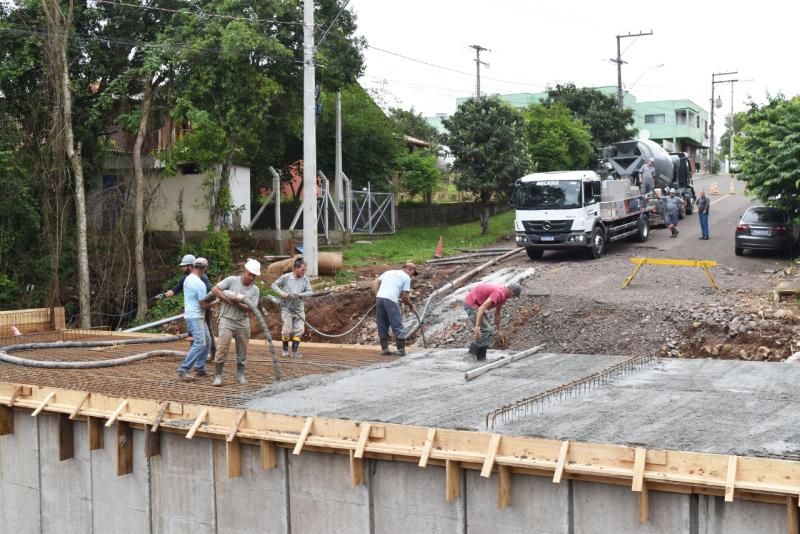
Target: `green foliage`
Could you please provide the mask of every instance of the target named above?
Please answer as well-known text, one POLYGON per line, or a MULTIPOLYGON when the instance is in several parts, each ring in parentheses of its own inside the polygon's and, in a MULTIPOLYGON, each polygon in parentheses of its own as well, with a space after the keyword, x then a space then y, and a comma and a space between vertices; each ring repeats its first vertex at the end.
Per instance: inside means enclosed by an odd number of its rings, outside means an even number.
POLYGON ((571 110, 575 117, 588 126, 593 140, 593 145, 597 148, 609 146, 613 143, 633 138, 638 131, 632 127, 634 123, 633 109, 620 107, 615 96, 607 95, 595 89, 589 88, 577 88, 574 83, 560 84, 547 90, 548 96, 544 103, 549 105, 559 102, 571 110))
POLYGON ((570 110, 560 102, 549 106, 539 104, 530 106, 524 113, 526 125, 528 148, 534 169, 539 172, 583 169, 590 165, 593 152, 591 135, 587 126, 573 116, 570 110))
MULTIPOLYGON (((718 156, 721 160, 729 156, 730 148, 731 126, 731 115, 727 115, 725 118, 725 131, 718 141, 718 156)), ((745 118, 746 112, 740 112, 735 114, 734 126, 735 134, 734 140, 740 134, 745 118)))
POLYGON ((388 115, 401 133, 423 140, 437 146, 439 139, 439 134, 437 130, 426 121, 422 114, 415 113, 413 108, 408 111, 397 107, 388 109, 388 115))
POLYGON ((449 132, 445 137, 445 142, 455 159, 453 170, 457 173, 456 184, 459 190, 473 193, 484 208, 483 231, 488 231, 488 207, 498 195, 509 194, 515 180, 527 173, 531 166, 525 141, 525 122, 521 113, 495 97, 468 100, 449 118, 442 121, 449 132))
POLYGON ((800 222, 800 96, 789 99, 780 95, 770 98, 766 104, 760 106, 751 101, 744 117, 741 135, 735 139, 735 150, 741 169, 740 179, 745 180, 751 194, 766 204, 782 208, 797 222, 800 222))
POLYGON ((209 263, 208 276, 210 280, 215 280, 221 276, 229 274, 235 267, 232 258, 230 236, 227 230, 223 230, 216 232, 207 229, 204 239, 197 250, 196 256, 208 259, 209 263))
POLYGON ((397 164, 400 174, 400 184, 403 189, 413 196, 420 195, 429 195, 438 184, 441 177, 441 174, 436 165, 436 157, 431 154, 424 151, 417 151, 404 154, 397 159, 397 164))

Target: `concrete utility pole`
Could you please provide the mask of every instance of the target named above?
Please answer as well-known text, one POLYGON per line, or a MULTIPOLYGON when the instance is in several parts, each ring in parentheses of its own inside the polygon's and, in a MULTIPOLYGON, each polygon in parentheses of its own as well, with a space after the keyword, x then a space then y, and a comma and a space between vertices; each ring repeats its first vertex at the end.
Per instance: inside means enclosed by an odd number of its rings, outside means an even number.
POLYGON ((653 35, 652 29, 650 32, 633 34, 629 33, 626 35, 616 35, 617 45, 617 54, 616 59, 611 59, 611 61, 617 64, 618 76, 617 98, 619 106, 623 107, 624 96, 622 86, 622 76, 621 67, 624 62, 622 59, 621 46, 621 39, 635 37, 646 36, 653 35))
MULTIPOLYGON (((342 168, 342 142, 341 91, 337 91, 336 98, 336 132, 335 165, 334 197, 335 203, 335 208, 339 215, 341 220, 344 221, 344 198, 342 168)), ((346 228, 339 228, 344 231, 346 228)), ((337 225, 339 226, 338 219, 337 219, 337 225)))
POLYGON ((476 63, 476 71, 477 76, 476 83, 476 98, 481 98, 480 79, 480 67, 482 64, 488 66, 488 64, 480 60, 480 53, 483 51, 489 51, 488 49, 483 47, 479 45, 468 45, 472 48, 476 50, 476 59, 474 60, 476 63))
POLYGON ((304 257, 307 267, 307 276, 312 277, 318 276, 317 209, 317 194, 316 177, 317 173, 316 156, 316 109, 314 41, 314 2, 310 0, 304 0, 304 55, 303 120, 303 195, 304 199, 303 208, 303 243, 304 257))
POLYGON ((710 169, 709 173, 713 175, 715 159, 715 128, 714 109, 716 105, 715 98, 715 85, 721 83, 732 83, 739 80, 716 80, 716 76, 722 76, 738 74, 738 71, 731 71, 729 72, 712 73, 712 83, 710 128, 710 153, 709 155, 710 169))

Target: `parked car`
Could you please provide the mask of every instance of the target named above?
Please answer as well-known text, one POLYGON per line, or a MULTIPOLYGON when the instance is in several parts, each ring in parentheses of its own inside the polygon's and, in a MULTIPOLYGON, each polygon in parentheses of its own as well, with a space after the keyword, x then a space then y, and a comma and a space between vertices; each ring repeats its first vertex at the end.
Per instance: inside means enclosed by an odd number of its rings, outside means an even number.
POLYGON ((785 253, 792 256, 796 255, 800 238, 800 227, 792 225, 784 212, 777 208, 771 207, 750 207, 743 215, 736 228, 735 239, 735 254, 739 256, 743 255, 746 249, 772 250, 785 253))

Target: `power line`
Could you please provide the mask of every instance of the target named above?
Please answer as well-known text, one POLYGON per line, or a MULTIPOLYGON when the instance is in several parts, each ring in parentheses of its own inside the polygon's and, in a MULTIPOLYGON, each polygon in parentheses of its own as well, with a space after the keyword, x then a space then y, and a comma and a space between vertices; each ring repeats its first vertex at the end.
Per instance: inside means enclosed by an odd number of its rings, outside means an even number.
POLYGON ((95 3, 132 8, 142 10, 148 10, 188 15, 192 16, 208 18, 218 18, 230 20, 235 20, 251 22, 278 24, 289 25, 302 26, 302 23, 297 21, 283 21, 276 19, 263 19, 219 14, 204 12, 196 12, 167 8, 156 6, 150 6, 107 0, 94 0, 95 3))
POLYGON ((317 43, 315 48, 319 48, 325 40, 327 36, 331 29, 347 6, 350 0, 346 0, 342 6, 337 13, 317 43))

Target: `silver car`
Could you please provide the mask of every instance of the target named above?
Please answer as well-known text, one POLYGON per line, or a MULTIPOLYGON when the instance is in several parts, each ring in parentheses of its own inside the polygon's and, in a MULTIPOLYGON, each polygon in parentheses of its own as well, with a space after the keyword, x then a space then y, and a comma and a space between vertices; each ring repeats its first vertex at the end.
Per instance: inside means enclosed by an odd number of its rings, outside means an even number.
POLYGON ((798 242, 800 228, 791 224, 784 212, 777 208, 771 207, 751 207, 743 215, 736 228, 735 239, 735 254, 739 256, 743 255, 746 249, 771 250, 795 256, 797 252, 798 242))

